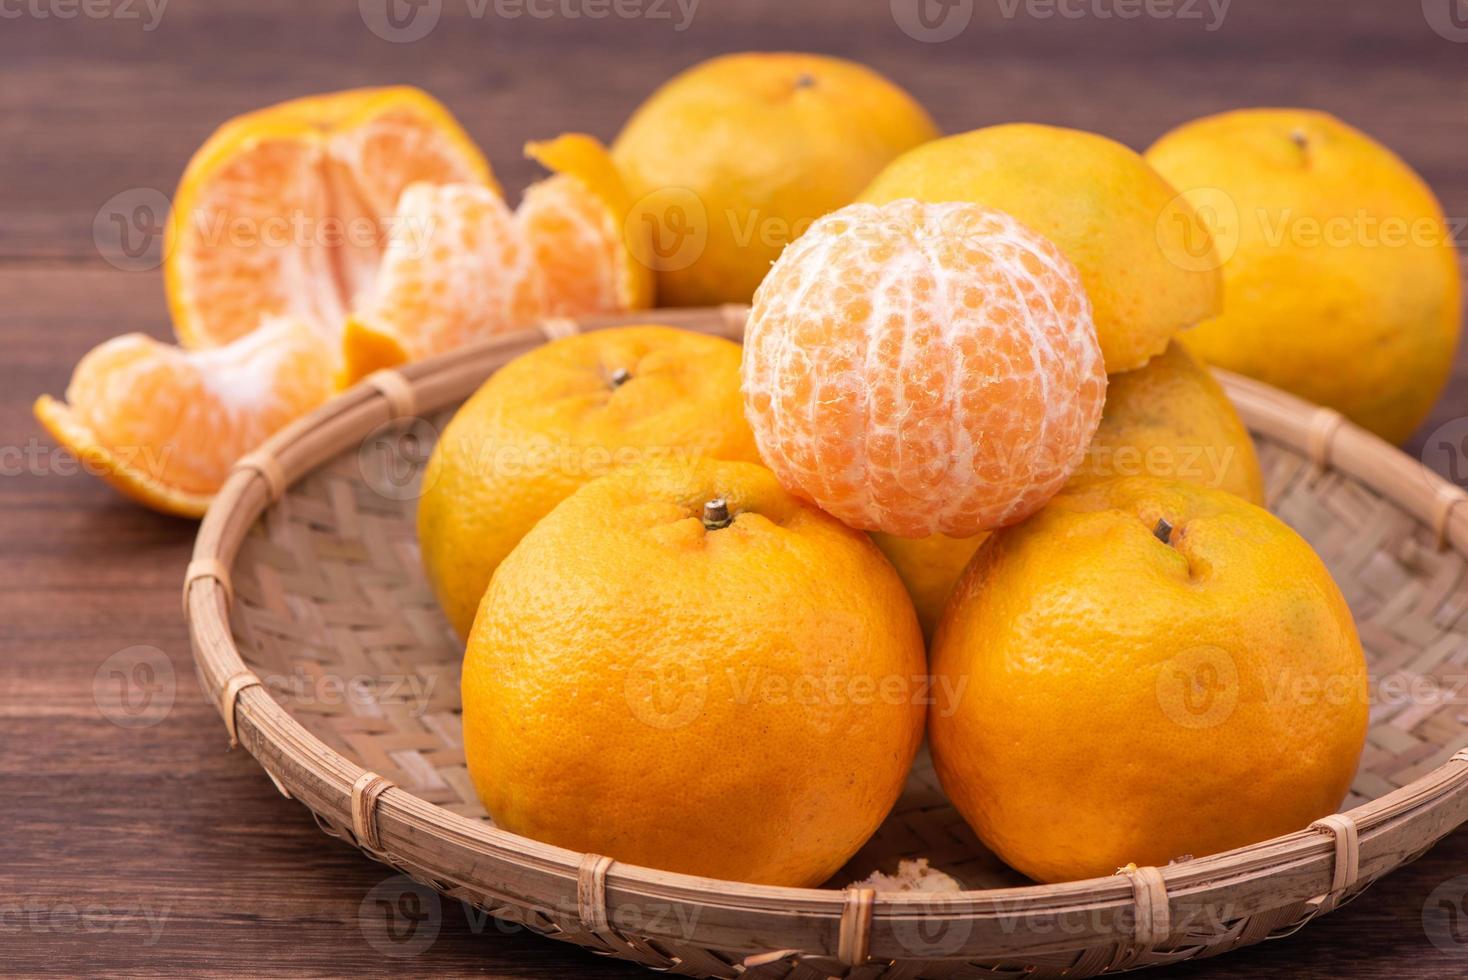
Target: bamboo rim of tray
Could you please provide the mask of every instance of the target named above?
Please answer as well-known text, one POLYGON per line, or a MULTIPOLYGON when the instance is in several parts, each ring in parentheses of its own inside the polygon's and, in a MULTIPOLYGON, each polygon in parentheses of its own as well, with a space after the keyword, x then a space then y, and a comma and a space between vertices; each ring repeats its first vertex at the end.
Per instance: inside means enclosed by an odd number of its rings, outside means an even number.
MULTIPOLYGON (((552 321, 375 376, 285 428, 238 465, 217 495, 199 530, 184 588, 184 605, 202 686, 220 709, 230 734, 256 758, 282 791, 338 825, 354 828, 362 849, 433 869, 439 881, 452 883, 469 867, 481 882, 488 867, 504 900, 542 909, 587 911, 604 926, 606 907, 655 907, 673 913, 668 926, 648 925, 640 934, 727 949, 767 948, 773 955, 831 956, 843 964, 912 958, 898 930, 961 922, 965 931, 943 953, 945 959, 1066 950, 1149 939, 1155 945, 1190 912, 1225 902, 1236 917, 1299 902, 1328 910, 1357 881, 1382 875, 1468 819, 1468 748, 1409 784, 1346 812, 1339 824, 1314 826, 1242 848, 1138 873, 1056 884, 938 894, 880 893, 773 887, 702 878, 599 859, 512 834, 421 800, 330 749, 285 711, 250 672, 231 634, 229 572, 249 528, 292 482, 394 419, 439 411, 468 396, 495 369, 550 338, 636 323, 654 322, 740 340, 748 307, 733 305, 552 321), (1015 929, 1016 916, 1034 922, 1067 921, 1065 930, 1015 929), (1163 936, 1145 934, 1160 922, 1163 936)), ((1249 428, 1364 484, 1432 529, 1440 546, 1468 553, 1467 493, 1341 416, 1244 377, 1217 372, 1249 428)))

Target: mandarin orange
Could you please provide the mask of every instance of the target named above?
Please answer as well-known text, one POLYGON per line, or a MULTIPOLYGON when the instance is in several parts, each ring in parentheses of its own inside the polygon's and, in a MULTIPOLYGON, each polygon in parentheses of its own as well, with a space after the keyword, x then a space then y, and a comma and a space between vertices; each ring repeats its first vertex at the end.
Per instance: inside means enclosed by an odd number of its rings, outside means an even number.
POLYGON ((463 737, 470 777, 498 827, 553 844, 671 871, 776 885, 814 887, 832 876, 875 831, 898 796, 922 736, 926 667, 918 624, 901 583, 869 539, 787 493, 768 470, 753 464, 694 457, 626 467, 581 486, 534 526, 496 570, 469 637, 463 672, 463 737))
POLYGON ((120 492, 154 509, 183 516, 200 517, 236 460, 296 417, 324 402, 331 393, 332 348, 312 326, 296 319, 270 319, 252 333, 215 349, 189 352, 135 333, 116 337, 94 348, 77 364, 63 402, 42 395, 35 404, 35 414, 52 434, 120 492))
POLYGON ((850 205, 819 220, 783 253, 757 292, 748 323, 743 369, 746 412, 763 458, 786 486, 854 527, 912 537, 938 533, 961 537, 1017 522, 1046 503, 1078 465, 1101 417, 1106 379, 1088 300, 1075 269, 1055 246, 1003 213, 967 203, 926 204, 903 199, 886 205, 850 205))

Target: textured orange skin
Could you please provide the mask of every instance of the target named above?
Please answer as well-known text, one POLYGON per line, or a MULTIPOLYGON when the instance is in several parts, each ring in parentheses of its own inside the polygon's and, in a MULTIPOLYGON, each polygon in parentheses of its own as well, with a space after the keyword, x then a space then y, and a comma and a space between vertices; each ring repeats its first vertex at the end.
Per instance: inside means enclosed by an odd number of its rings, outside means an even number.
POLYGON ((921 681, 926 669, 919 627, 901 582, 867 538, 791 496, 763 466, 703 459, 626 468, 582 486, 531 530, 497 570, 469 637, 463 676, 464 737, 470 775, 486 808, 501 828, 546 842, 666 870, 773 885, 816 886, 834 874, 875 830, 899 795, 922 734, 921 681), (705 501, 725 498, 734 522, 710 531, 700 519, 705 501))
MULTIPOLYGON (((612 153, 635 202, 665 187, 693 192, 703 213, 688 215, 707 235, 700 253, 688 264, 656 266, 658 305, 679 306, 748 301, 782 248, 816 218, 850 202, 882 167, 905 151, 940 134, 928 115, 906 92, 864 66, 837 58, 797 53, 754 52, 722 56, 689 68, 663 85, 637 109, 613 144, 612 153)), ((633 225, 665 228, 673 223, 652 197, 645 212, 633 211, 633 225)))
POLYGON ((1031 124, 1008 124, 947 137, 916 148, 890 164, 858 198, 876 204, 910 196, 929 202, 963 200, 1003 210, 1056 244, 1078 268, 1093 307, 1097 333, 1109 374, 1136 369, 1162 351, 1173 334, 1219 312, 1223 284, 1216 268, 1195 272, 1174 260, 1195 246, 1211 250, 1207 232, 1187 205, 1176 201, 1177 192, 1133 150, 1104 137, 1083 131, 1031 124))
POLYGON ((931 642, 952 587, 973 555, 988 537, 985 532, 965 539, 939 534, 913 539, 873 531, 871 537, 893 565, 909 591, 922 626, 925 639, 931 642))
POLYGON ((1262 507, 1265 502, 1263 480, 1252 438, 1218 381, 1177 341, 1139 370, 1110 376, 1102 418, 1085 459, 1067 485, 1072 489, 1116 477, 1139 476, 1174 480, 1226 490, 1262 507))
POLYGON ((1125 864, 1162 865, 1187 854, 1199 857, 1298 830, 1335 809, 1347 792, 1362 750, 1368 717, 1367 669, 1350 611, 1320 560, 1303 540, 1271 514, 1227 492, 1135 477, 1060 496, 1025 524, 993 534, 956 585, 931 652, 936 691, 963 691, 930 707, 929 732, 936 766, 946 793, 987 845, 1009 864, 1037 880, 1051 882, 1111 874, 1125 864), (1169 546, 1152 533, 1163 516, 1174 525, 1169 546))
POLYGON ((1252 109, 1198 119, 1165 135, 1147 151, 1147 160, 1179 187, 1219 210, 1228 206, 1231 240, 1220 234, 1225 301, 1222 312, 1182 336, 1201 359, 1262 380, 1337 410, 1391 442, 1402 442, 1423 422, 1448 380, 1461 330, 1463 298, 1457 251, 1434 192, 1404 161, 1365 134, 1324 113, 1297 109, 1252 109), (1332 223, 1329 239, 1312 234, 1332 223))
POLYGON ((742 412, 739 389, 740 347, 730 341, 662 326, 638 326, 599 331, 560 340, 531 351, 497 371, 465 404, 446 427, 428 463, 418 514, 419 538, 428 577, 452 625, 465 636, 495 567, 535 523, 581 484, 614 466, 662 456, 684 461, 696 453, 755 463, 759 458, 742 412), (630 380, 614 389, 610 375, 621 367, 630 372, 630 380))

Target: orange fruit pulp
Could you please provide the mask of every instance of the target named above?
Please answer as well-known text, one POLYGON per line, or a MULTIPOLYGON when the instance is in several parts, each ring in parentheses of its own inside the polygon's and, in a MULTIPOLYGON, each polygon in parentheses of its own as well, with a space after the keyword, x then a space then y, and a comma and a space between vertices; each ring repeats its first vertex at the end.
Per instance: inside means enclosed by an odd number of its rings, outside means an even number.
POLYGON ((1087 297, 1074 268, 1056 247, 1003 213, 964 203, 926 205, 906 199, 883 206, 853 204, 821 219, 784 251, 757 292, 746 332, 743 377, 746 411, 763 458, 787 487, 854 527, 912 537, 938 533, 962 537, 1019 521, 1043 505, 1077 466, 1100 419, 1106 380, 1087 297))
POLYGON ((348 312, 370 291, 402 192, 413 182, 468 183, 495 188, 490 166, 446 108, 418 88, 396 87, 345 91, 295 100, 243 115, 221 126, 191 159, 175 195, 165 251, 165 283, 176 334, 185 347, 207 347, 226 343, 254 330, 266 316, 289 316, 316 326, 328 338, 338 337, 348 312))
POLYGON ((332 350, 312 325, 281 317, 220 348, 189 352, 136 333, 114 338, 93 349, 77 364, 63 402, 42 395, 35 404, 35 414, 57 440, 89 464, 115 488, 146 506, 182 516, 200 517, 236 460, 289 422, 325 401, 331 393, 332 350))
POLYGON ((396 218, 400 231, 388 247, 370 297, 348 321, 343 342, 343 382, 352 382, 373 370, 447 351, 470 341, 521 327, 547 316, 577 316, 645 307, 651 303, 651 273, 636 261, 625 218, 630 202, 606 151, 591 136, 565 134, 550 142, 529 144, 527 153, 557 173, 531 186, 513 214, 494 189, 472 185, 414 185, 404 193, 396 218))

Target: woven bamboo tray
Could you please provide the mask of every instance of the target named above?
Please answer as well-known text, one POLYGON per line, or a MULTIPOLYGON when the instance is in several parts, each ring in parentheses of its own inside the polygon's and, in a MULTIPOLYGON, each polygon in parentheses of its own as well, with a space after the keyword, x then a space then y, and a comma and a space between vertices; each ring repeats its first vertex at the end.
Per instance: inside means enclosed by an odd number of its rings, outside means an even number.
POLYGON ((634 322, 661 322, 738 340, 747 310, 727 308, 557 321, 375 377, 283 431, 237 467, 203 522, 183 590, 201 683, 220 707, 230 737, 256 758, 283 792, 308 806, 324 830, 444 894, 548 936, 660 970, 696 977, 853 978, 1081 977, 1211 955, 1288 934, 1421 853, 1468 817, 1468 715, 1458 705, 1468 648, 1467 495, 1342 417, 1240 377, 1223 380, 1258 442, 1272 508, 1319 550, 1352 605, 1378 688, 1364 757, 1344 813, 1297 832, 1226 853, 1099 879, 1049 886, 1030 885, 989 856, 945 800, 926 760, 920 757, 903 797, 881 829, 827 889, 787 889, 695 878, 576 853, 499 831, 485 818, 464 768, 458 711, 460 645, 439 612, 420 569, 414 530, 416 472, 451 411, 498 367, 551 337, 634 322), (840 888, 901 857, 926 857, 971 890, 941 895, 891 894, 840 888))

